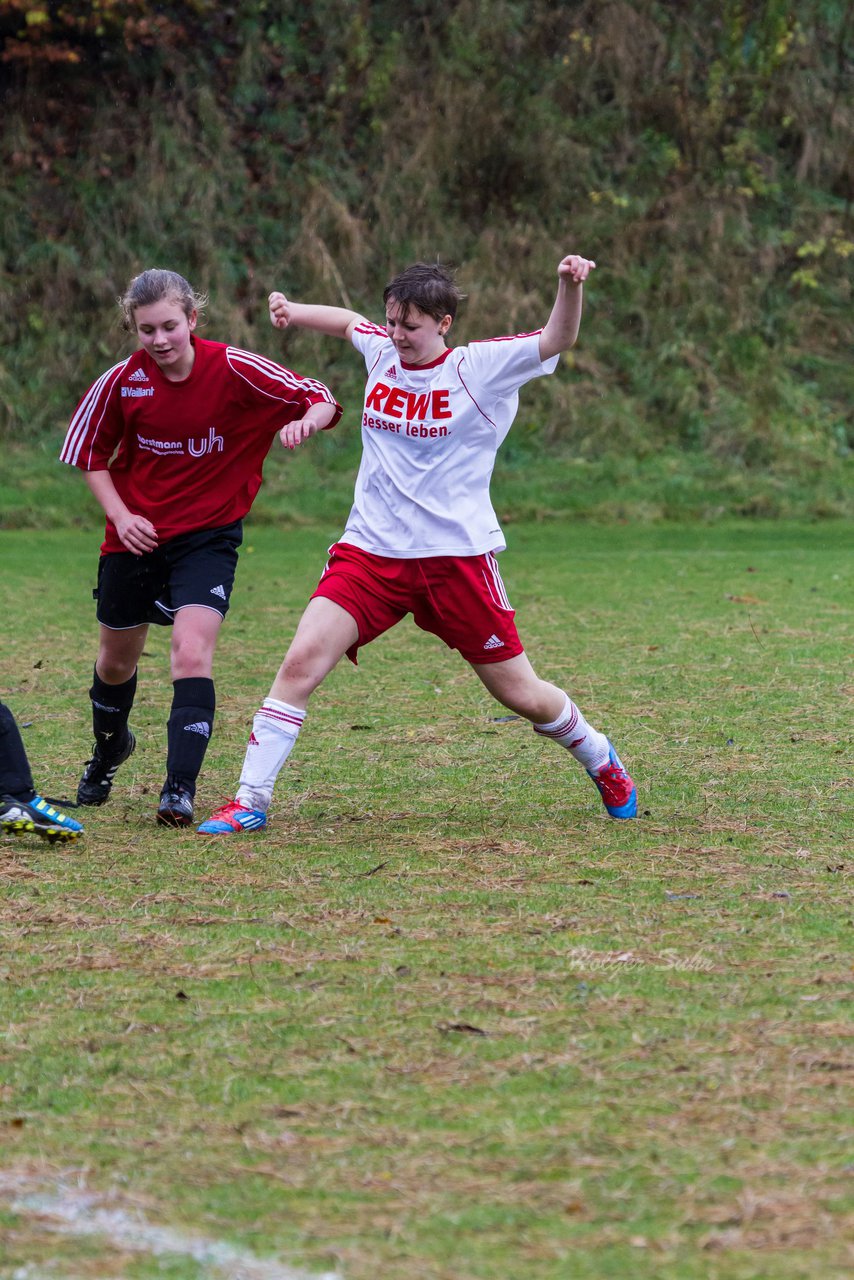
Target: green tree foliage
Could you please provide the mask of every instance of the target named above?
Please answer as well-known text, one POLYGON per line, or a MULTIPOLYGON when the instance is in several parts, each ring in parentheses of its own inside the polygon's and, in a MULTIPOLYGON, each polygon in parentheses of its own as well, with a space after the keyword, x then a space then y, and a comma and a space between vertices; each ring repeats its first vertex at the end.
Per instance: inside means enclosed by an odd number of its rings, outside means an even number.
MULTIPOLYGON (((375 311, 387 275, 417 255, 457 260, 470 298, 458 325, 461 338, 536 326, 546 316, 558 255, 576 248, 599 262, 572 381, 552 379, 528 397, 532 438, 583 457, 627 450, 637 456, 675 447, 778 470, 828 467, 850 447, 852 199, 852 5, 841 0, 686 0, 680 4, 641 0, 458 0, 447 5, 319 0, 310 5, 254 0, 238 5, 107 0, 85 3, 0 2, 3 250, 0 259, 0 430, 20 435, 60 430, 87 380, 124 349, 113 317, 114 299, 131 273, 147 265, 173 265, 212 296, 210 335, 282 353, 281 341, 266 328, 265 297, 270 287, 375 311)), ((351 389, 353 364, 309 334, 288 338, 290 357, 351 389)))

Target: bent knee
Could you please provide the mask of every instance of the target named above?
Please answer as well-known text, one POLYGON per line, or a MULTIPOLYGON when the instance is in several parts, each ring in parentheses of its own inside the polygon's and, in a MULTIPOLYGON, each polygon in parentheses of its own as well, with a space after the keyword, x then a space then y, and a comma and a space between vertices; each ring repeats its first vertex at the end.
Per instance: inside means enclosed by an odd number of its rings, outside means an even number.
POLYGON ((102 642, 99 646, 95 667, 98 677, 109 685, 123 684, 133 676, 137 668, 140 645, 125 643, 118 643, 111 638, 106 642, 102 642))
POLYGON ((331 657, 323 643, 301 643, 297 641, 289 650, 284 659, 277 678, 277 684, 286 686, 307 696, 321 683, 337 660, 331 657))
POLYGON ((490 690, 495 698, 506 708, 533 723, 548 723, 558 715, 564 703, 565 695, 555 686, 531 673, 526 673, 517 678, 492 686, 490 690))
POLYGON ((98 677, 107 685, 116 685, 123 684, 132 678, 137 668, 136 660, 123 660, 99 655, 95 665, 98 677))
POLYGON ((210 676, 213 662, 213 648, 208 644, 200 643, 193 638, 188 637, 173 644, 171 652, 171 673, 173 679, 210 676))
POLYGON ((320 651, 308 648, 289 653, 284 660, 280 669, 280 677, 288 682, 314 688, 323 678, 326 673, 327 665, 320 651))

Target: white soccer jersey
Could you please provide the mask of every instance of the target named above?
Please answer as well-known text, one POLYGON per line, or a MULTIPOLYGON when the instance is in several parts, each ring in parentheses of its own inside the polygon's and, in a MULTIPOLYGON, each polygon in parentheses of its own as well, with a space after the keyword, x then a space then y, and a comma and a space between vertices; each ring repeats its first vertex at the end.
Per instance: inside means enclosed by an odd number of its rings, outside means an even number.
POLYGON ((404 364, 384 329, 364 319, 357 324, 351 341, 365 358, 368 375, 362 422, 363 455, 356 483, 354 502, 341 541, 385 557, 471 556, 504 549, 506 544, 490 498, 489 488, 496 454, 517 413, 519 388, 533 378, 555 371, 558 356, 543 363, 538 356, 539 332, 489 340, 451 349, 427 367, 404 364))

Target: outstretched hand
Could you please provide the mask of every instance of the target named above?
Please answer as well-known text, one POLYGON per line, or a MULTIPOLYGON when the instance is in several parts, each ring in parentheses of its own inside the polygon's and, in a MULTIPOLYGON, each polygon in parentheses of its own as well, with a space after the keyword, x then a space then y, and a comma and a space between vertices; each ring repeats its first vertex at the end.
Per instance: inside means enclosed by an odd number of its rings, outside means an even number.
POLYGON ((561 280, 573 285, 580 285, 586 280, 590 273, 596 266, 595 261, 589 260, 579 255, 572 254, 564 257, 558 266, 558 275, 561 280))
POLYGON ((269 296, 269 312, 271 324, 278 329, 286 329, 290 321, 290 308, 288 300, 282 292, 274 291, 269 296))
POLYGON ((292 450, 318 432, 321 428, 317 422, 306 418, 287 423, 279 432, 279 437, 282 445, 287 449, 292 450))

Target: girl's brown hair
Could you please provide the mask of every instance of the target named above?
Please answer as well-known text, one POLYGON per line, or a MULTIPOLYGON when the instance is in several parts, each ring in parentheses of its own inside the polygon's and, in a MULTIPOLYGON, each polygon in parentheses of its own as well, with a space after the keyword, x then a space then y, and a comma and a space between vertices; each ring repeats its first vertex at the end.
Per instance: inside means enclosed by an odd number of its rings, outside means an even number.
POLYGON ((401 308, 404 320, 412 306, 440 322, 446 314, 455 317, 458 304, 465 296, 459 289, 455 281, 453 266, 437 263, 416 262, 388 282, 383 294, 383 300, 386 305, 391 297, 401 308))
POLYGON ((132 333, 135 329, 134 314, 137 308, 154 304, 166 299, 173 299, 182 309, 188 318, 194 310, 201 311, 207 304, 207 295, 196 293, 186 279, 178 273, 169 270, 153 268, 144 271, 132 279, 125 292, 118 300, 122 315, 124 328, 132 333))

